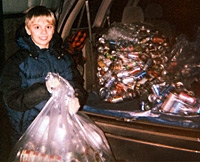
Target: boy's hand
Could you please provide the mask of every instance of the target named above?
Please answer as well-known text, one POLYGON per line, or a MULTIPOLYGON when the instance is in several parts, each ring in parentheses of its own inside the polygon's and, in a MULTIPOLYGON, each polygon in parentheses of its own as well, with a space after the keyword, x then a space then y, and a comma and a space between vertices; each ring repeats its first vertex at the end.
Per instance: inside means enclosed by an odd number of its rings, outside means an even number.
POLYGON ((75 98, 69 98, 69 103, 68 101, 69 106, 68 104, 69 108, 69 112, 70 114, 74 114, 77 113, 78 109, 79 111, 80 106, 78 98, 74 97, 75 98))
POLYGON ((59 87, 61 84, 58 78, 52 78, 54 79, 50 79, 46 81, 46 85, 47 89, 49 92, 50 93, 52 93, 54 89, 55 91, 58 87, 59 89, 59 87))

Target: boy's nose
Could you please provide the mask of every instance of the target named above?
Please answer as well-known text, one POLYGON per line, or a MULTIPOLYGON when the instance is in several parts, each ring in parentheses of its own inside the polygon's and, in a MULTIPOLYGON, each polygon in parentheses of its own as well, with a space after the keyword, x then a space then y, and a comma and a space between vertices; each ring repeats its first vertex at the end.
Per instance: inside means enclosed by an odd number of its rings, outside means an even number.
POLYGON ((41 34, 42 33, 46 34, 44 33, 46 33, 46 28, 42 28, 41 34))

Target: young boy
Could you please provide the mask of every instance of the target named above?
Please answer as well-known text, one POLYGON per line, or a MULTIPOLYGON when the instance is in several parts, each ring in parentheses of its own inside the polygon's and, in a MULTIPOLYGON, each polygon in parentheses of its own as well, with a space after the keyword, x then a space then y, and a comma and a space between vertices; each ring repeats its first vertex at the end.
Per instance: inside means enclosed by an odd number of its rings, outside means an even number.
POLYGON ((87 93, 83 87, 83 80, 77 69, 73 59, 70 54, 66 53, 61 47, 62 40, 59 35, 55 32, 56 21, 53 12, 43 6, 37 6, 27 10, 25 17, 25 26, 16 34, 17 44, 20 48, 12 57, 8 59, 7 63, 4 68, 2 78, 2 83, 3 97, 11 127, 10 134, 12 145, 16 145, 15 144, 39 113, 47 101, 50 97, 50 94, 45 84, 45 78, 48 72, 53 72, 57 73, 68 81, 74 87, 76 94, 81 106, 85 103, 87 97, 87 93))

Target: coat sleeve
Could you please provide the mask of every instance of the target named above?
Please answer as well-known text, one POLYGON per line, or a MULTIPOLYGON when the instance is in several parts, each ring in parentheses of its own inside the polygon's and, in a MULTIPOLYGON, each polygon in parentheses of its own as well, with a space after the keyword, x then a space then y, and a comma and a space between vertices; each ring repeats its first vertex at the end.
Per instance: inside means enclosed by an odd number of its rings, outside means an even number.
POLYGON ((21 86, 22 80, 19 74, 20 73, 19 66, 20 63, 23 62, 27 55, 26 53, 19 53, 18 51, 18 53, 9 59, 6 64, 3 71, 2 76, 2 84, 3 98, 6 105, 10 108, 19 111, 25 111, 29 109, 30 109, 44 100, 49 99, 50 95, 47 90, 46 87, 45 83, 36 83, 30 86, 31 87, 22 88, 21 86))

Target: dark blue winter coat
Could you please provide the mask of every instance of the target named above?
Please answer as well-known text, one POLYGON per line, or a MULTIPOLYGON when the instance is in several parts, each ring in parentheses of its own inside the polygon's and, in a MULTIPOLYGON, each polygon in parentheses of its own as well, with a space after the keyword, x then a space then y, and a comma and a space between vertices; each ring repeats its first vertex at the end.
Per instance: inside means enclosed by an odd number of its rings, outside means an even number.
POLYGON ((48 72, 55 72, 69 81, 74 88, 82 106, 86 100, 87 94, 83 87, 83 79, 76 68, 74 61, 70 54, 60 48, 61 43, 61 39, 59 35, 55 33, 50 43, 49 49, 41 49, 35 45, 29 36, 23 33, 23 35, 17 35, 17 43, 20 48, 14 55, 9 58, 4 68, 2 78, 2 83, 3 97, 8 114, 8 117, 11 124, 11 134, 12 144, 15 144, 31 123, 39 113, 44 106, 47 101, 50 97, 45 84, 45 78, 48 72))

